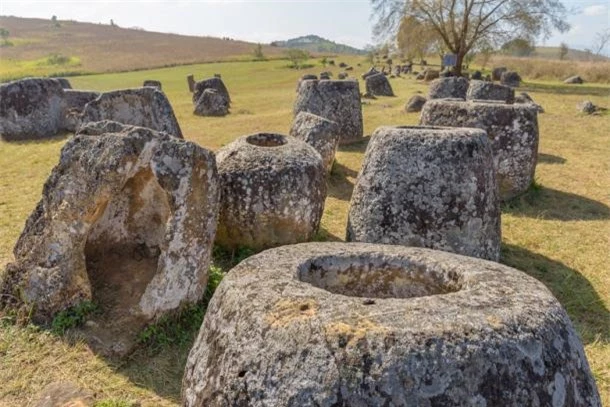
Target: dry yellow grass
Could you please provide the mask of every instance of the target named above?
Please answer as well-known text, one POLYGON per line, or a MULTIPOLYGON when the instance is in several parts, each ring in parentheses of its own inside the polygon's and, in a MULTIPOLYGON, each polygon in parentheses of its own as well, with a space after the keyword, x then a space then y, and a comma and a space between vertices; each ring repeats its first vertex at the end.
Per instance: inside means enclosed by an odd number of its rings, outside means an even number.
MULTIPOLYGON (((541 136, 539 161, 536 178, 539 187, 504 208, 502 262, 514 266, 543 281, 567 309, 582 338, 605 405, 610 405, 610 281, 608 245, 610 226, 610 162, 610 116, 584 116, 576 111, 575 104, 587 97, 596 104, 609 107, 609 86, 572 87, 546 82, 524 84, 532 97, 547 110, 539 116, 541 136)), ((261 130, 286 132, 289 128, 297 78, 305 72, 318 73, 322 67, 300 72, 285 69, 283 60, 258 63, 227 63, 172 68, 149 71, 79 77, 71 79, 74 88, 109 89, 141 85, 143 79, 160 79, 173 105, 186 138, 214 150, 241 135, 261 130), (221 72, 233 99, 232 114, 224 118, 201 118, 194 115, 184 75, 193 72, 199 77, 221 72)), ((137 399, 145 406, 174 406, 178 404, 181 376, 187 348, 170 347, 153 357, 138 354, 118 365, 94 356, 84 345, 71 345, 63 340, 33 329, 9 325, 0 329, 0 405, 25 405, 44 385, 57 380, 68 380, 82 384, 98 393, 98 398, 137 399)), ((25 220, 39 198, 42 185, 56 161, 65 137, 45 142, 0 143, 0 268, 11 258, 10 251, 22 228, 25 220)), ((366 142, 341 148, 331 177, 320 237, 327 240, 340 240, 344 238, 350 196, 366 147, 366 142)), ((391 80, 397 98, 379 98, 363 106, 366 135, 382 124, 416 124, 420 116, 401 112, 405 101, 417 91, 426 92, 426 86, 409 78, 391 80)), ((357 60, 347 61, 355 65, 357 60)))
POLYGON ((487 65, 490 66, 505 66, 512 70, 519 72, 522 77, 530 79, 557 80, 561 81, 573 75, 580 75, 587 82, 606 83, 610 83, 610 61, 555 60, 542 58, 524 58, 501 56, 494 56, 487 65))
MULTIPOLYGON (((212 37, 200 37, 161 33, 115 27, 105 24, 98 24, 69 21, 59 21, 59 28, 51 20, 13 17, 0 17, 0 26, 11 32, 9 39, 15 46, 0 48, 0 79, 9 79, 24 75, 51 74, 63 72, 78 73, 130 71, 150 68, 208 62, 242 58, 252 58, 255 44, 242 41, 224 40, 212 37), (78 58, 80 64, 47 66, 43 62, 50 54, 58 54, 78 58)), ((263 53, 268 57, 281 56, 283 49, 263 45, 263 53)))

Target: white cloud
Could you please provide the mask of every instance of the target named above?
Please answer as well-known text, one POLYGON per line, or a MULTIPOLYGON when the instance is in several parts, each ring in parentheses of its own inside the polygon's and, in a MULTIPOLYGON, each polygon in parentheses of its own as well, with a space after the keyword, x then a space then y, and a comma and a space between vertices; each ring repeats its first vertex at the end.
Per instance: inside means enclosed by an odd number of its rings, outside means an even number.
POLYGON ((583 14, 587 16, 599 16, 604 15, 607 11, 607 6, 602 4, 597 4, 599 5, 592 5, 584 8, 583 10, 583 14))

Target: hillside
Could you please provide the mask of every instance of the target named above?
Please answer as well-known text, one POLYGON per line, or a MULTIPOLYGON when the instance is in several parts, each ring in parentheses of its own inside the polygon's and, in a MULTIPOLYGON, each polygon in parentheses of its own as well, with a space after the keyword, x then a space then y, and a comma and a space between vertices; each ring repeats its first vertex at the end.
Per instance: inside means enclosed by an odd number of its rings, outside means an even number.
POLYGON ((314 35, 309 35, 291 39, 284 41, 276 41, 271 43, 272 46, 283 48, 298 48, 317 53, 342 54, 352 54, 361 55, 366 53, 365 51, 343 44, 336 43, 327 39, 314 35))
MULTIPOLYGON (((242 41, 209 37, 198 37, 145 31, 141 29, 131 29, 108 25, 59 20, 56 25, 52 20, 0 16, 0 27, 9 31, 8 41, 13 45, 0 47, 0 78, 7 79, 14 73, 23 71, 25 67, 30 75, 58 73, 95 72, 111 72, 132 70, 251 57, 255 44, 242 41), (67 58, 48 58, 52 55, 60 55, 67 58)), ((263 53, 269 57, 281 55, 282 51, 276 47, 264 46, 263 53)))

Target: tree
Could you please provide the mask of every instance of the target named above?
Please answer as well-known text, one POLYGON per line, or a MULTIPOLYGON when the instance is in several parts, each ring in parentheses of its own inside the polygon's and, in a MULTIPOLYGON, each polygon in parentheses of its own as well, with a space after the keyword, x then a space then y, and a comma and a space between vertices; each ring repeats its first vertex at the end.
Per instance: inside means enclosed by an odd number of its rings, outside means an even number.
POLYGON ((567 44, 562 42, 560 45, 559 50, 559 58, 560 60, 564 60, 568 54, 569 48, 567 44))
POLYGON ((439 37, 431 25, 423 23, 412 16, 406 16, 401 22, 396 37, 397 45, 400 51, 405 55, 408 60, 419 59, 425 59, 426 56, 436 51, 438 45, 439 37))
POLYGON ((264 55, 262 46, 259 42, 255 47, 253 52, 255 60, 260 61, 266 60, 266 58, 264 55))
POLYGON ((482 41, 497 45, 514 38, 535 38, 539 36, 548 37, 553 29, 563 32, 569 29, 566 19, 566 10, 560 0, 533 0, 529 1, 519 0, 371 0, 373 7, 373 13, 377 20, 373 31, 378 37, 395 36, 400 23, 406 17, 410 17, 433 29, 449 52, 456 54, 457 62, 454 70, 455 74, 460 75, 464 57, 482 41))
POLYGON ((290 49, 285 52, 287 57, 291 63, 290 67, 296 69, 300 69, 305 61, 309 60, 309 55, 306 51, 299 49, 293 48, 295 49, 290 49))
POLYGON ((56 15, 53 15, 51 19, 51 20, 53 23, 55 27, 60 27, 60 24, 56 15))
POLYGON ((3 28, 0 28, 0 39, 1 37, 3 41, 2 45, 9 45, 10 43, 8 40, 10 33, 7 29, 3 28))
POLYGON ((606 47, 610 41, 610 28, 604 31, 596 33, 594 43, 592 48, 592 52, 596 55, 601 56, 603 51, 606 47))
POLYGON ((327 57, 323 57, 320 61, 321 65, 325 68, 327 66, 328 62, 328 61, 327 57))
POLYGON ((501 47, 501 50, 505 53, 515 56, 523 57, 526 56, 530 56, 534 52, 535 48, 528 39, 520 38, 516 38, 504 43, 501 47))

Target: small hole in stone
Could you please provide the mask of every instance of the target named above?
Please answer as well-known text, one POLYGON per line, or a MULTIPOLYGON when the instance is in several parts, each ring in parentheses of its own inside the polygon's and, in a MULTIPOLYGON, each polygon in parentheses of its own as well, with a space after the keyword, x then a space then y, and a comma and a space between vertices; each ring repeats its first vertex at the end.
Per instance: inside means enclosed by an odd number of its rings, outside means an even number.
POLYGON ((239 378, 243 378, 246 375, 247 371, 245 370, 243 370, 239 372, 238 375, 239 378))
POLYGON ((461 274, 455 270, 443 269, 436 265, 421 264, 404 257, 395 257, 379 254, 371 254, 362 256, 346 255, 326 256, 315 258, 301 265, 297 275, 299 280, 332 293, 354 297, 364 297, 363 304, 368 305, 375 304, 375 299, 382 298, 408 298, 447 294, 459 291, 462 287, 461 274))
POLYGON ((302 312, 309 310, 310 307, 309 304, 302 304, 300 307, 300 311, 304 311, 302 312))
POLYGON ((255 145, 261 147, 277 147, 283 145, 287 143, 286 137, 280 134, 264 133, 258 133, 247 137, 246 140, 249 144, 255 145))

